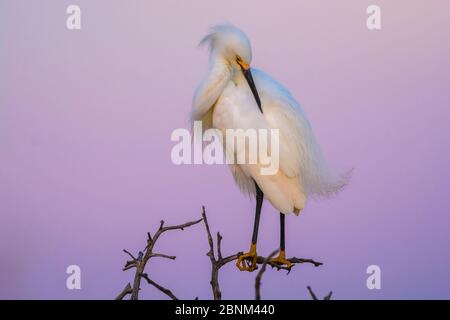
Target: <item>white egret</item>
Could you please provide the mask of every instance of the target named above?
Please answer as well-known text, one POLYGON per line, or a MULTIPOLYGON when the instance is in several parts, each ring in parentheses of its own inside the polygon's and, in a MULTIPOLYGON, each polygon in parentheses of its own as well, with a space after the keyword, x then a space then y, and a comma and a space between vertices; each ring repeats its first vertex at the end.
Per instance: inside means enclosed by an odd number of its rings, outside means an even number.
POLYGON ((191 117, 193 121, 201 121, 204 129, 215 128, 223 132, 227 129, 272 128, 279 129, 279 169, 275 175, 262 175, 259 169, 261 164, 231 164, 230 168, 236 182, 243 191, 247 191, 256 198, 256 208, 252 240, 249 252, 240 256, 236 264, 240 270, 252 271, 256 269, 256 247, 261 209, 264 196, 280 213, 280 250, 273 262, 290 267, 291 263, 286 259, 285 248, 285 214, 294 213, 298 215, 304 207, 309 196, 328 196, 341 190, 349 181, 350 173, 341 175, 334 172, 327 166, 306 115, 297 102, 283 86, 262 71, 250 67, 252 56, 250 41, 241 30, 231 25, 218 25, 200 42, 208 45, 210 50, 210 65, 207 75, 195 92, 191 117))

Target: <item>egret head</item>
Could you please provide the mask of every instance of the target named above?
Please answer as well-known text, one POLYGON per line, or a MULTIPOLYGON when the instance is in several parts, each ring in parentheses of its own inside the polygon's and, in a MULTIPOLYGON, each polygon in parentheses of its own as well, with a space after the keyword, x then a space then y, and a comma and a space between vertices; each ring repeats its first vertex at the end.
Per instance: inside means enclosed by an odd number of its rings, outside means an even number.
POLYGON ((243 31, 232 25, 219 25, 212 28, 210 33, 204 37, 200 44, 208 44, 212 56, 224 59, 229 65, 238 70, 242 68, 247 69, 249 68, 252 58, 252 52, 250 42, 248 38, 243 31))
POLYGON ((252 52, 250 42, 245 33, 238 28, 232 25, 219 25, 212 28, 210 33, 203 38, 200 44, 208 44, 210 49, 211 58, 215 59, 219 58, 225 60, 228 65, 236 72, 242 72, 245 77, 252 92, 259 108, 262 112, 261 103, 252 75, 250 68, 250 64, 252 59, 252 52))

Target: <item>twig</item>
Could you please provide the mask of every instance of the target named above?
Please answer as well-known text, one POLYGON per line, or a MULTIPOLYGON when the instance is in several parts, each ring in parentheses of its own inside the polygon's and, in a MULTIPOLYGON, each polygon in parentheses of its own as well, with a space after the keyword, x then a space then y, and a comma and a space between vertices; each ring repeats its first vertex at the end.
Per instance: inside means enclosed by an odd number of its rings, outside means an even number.
POLYGON ((131 283, 128 283, 123 290, 115 299, 116 300, 121 300, 127 295, 132 293, 132 288, 130 284, 131 283))
MULTIPOLYGON (((223 238, 218 231, 216 237, 217 245, 217 259, 215 254, 214 242, 209 224, 207 219, 205 207, 202 205, 202 219, 192 221, 179 225, 164 227, 165 222, 161 219, 159 227, 153 237, 149 231, 147 234, 147 242, 143 251, 139 251, 139 254, 137 258, 127 250, 123 250, 131 259, 126 262, 123 268, 124 271, 135 268, 135 272, 133 285, 128 284, 116 299, 123 299, 126 295, 131 294, 131 300, 139 300, 139 294, 142 277, 150 284, 168 296, 172 299, 177 300, 177 297, 168 289, 151 280, 148 275, 144 272, 146 265, 151 258, 156 257, 175 260, 177 256, 173 256, 160 253, 153 253, 153 249, 157 241, 164 232, 172 230, 181 230, 199 223, 203 220, 205 226, 209 248, 207 254, 211 263, 211 277, 210 284, 212 289, 214 300, 221 300, 222 296, 219 283, 219 272, 220 268, 229 263, 238 259, 244 253, 240 252, 235 254, 223 257, 222 252, 222 242, 223 238)), ((261 297, 260 291, 262 274, 266 271, 267 265, 278 270, 286 270, 290 272, 292 267, 281 266, 269 260, 278 252, 275 251, 267 257, 257 256, 256 263, 262 266, 255 279, 255 297, 258 301, 261 297)), ((321 266, 323 263, 308 259, 292 257, 288 259, 293 265, 306 263, 314 265, 316 267, 321 266)), ((315 301, 317 298, 308 285, 309 292, 315 301)), ((323 299, 327 300, 331 299, 332 291, 323 299)))
POLYGON ((145 279, 148 283, 152 285, 162 292, 168 296, 173 300, 178 300, 178 298, 168 289, 163 287, 152 280, 150 279, 146 273, 142 274, 141 277, 145 279))
POLYGON ((127 261, 124 266, 122 270, 123 271, 129 270, 129 269, 137 267, 136 266, 136 262, 138 261, 127 261))
MULTIPOLYGON (((312 298, 312 300, 319 300, 316 294, 315 294, 310 286, 307 286, 307 288, 312 298)), ((323 300, 331 300, 332 292, 331 290, 328 295, 323 298, 323 300)))
MULTIPOLYGON (((202 216, 207 234, 209 249, 206 255, 210 258, 211 266, 211 278, 210 283, 212 290, 214 300, 221 300, 221 292, 218 277, 219 279, 219 269, 228 263, 238 259, 243 254, 242 252, 222 258, 222 240, 223 238, 219 232, 217 232, 217 259, 215 256, 215 252, 214 243, 210 228, 206 214, 205 206, 202 206, 202 216)), ((287 259, 293 264, 290 268, 282 266, 270 261, 266 261, 266 257, 258 256, 256 260, 256 264, 265 264, 277 269, 278 270, 287 270, 289 274, 292 267, 297 264, 309 263, 317 267, 323 265, 323 263, 315 261, 311 259, 298 258, 294 257, 287 259)))
POLYGON ((211 266, 211 277, 210 284, 212 289, 213 295, 214 300, 221 300, 222 296, 218 279, 219 275, 219 271, 221 267, 228 263, 238 259, 239 256, 243 254, 242 252, 232 255, 223 258, 222 254, 221 245, 223 237, 217 231, 217 260, 214 252, 214 244, 204 206, 202 206, 202 219, 204 223, 207 234, 208 243, 210 248, 206 255, 210 258, 211 266))
POLYGON ((261 283, 261 279, 271 258, 273 258, 278 251, 279 250, 274 250, 269 256, 265 258, 261 268, 256 277, 255 282, 255 300, 261 300, 261 295, 260 291, 261 283))
POLYGON ((176 258, 176 256, 171 256, 163 254, 155 253, 150 256, 152 257, 159 257, 168 259, 175 260, 176 258))
MULTIPOLYGON (((323 265, 323 263, 315 261, 311 259, 308 259, 300 258, 299 258, 294 257, 286 259, 292 263, 291 267, 281 266, 276 263, 269 261, 268 263, 272 268, 276 268, 279 272, 279 270, 287 270, 288 272, 289 273, 294 265, 298 264, 302 264, 307 263, 314 265, 316 267, 323 265)), ((257 264, 263 264, 266 258, 259 256, 257 258, 257 264)))
MULTIPOLYGON (((210 250, 207 253, 207 255, 210 259, 212 267, 210 284, 212 288, 214 300, 221 300, 221 293, 218 278, 218 273, 220 268, 219 261, 215 259, 214 250, 214 245, 211 233, 206 214, 204 205, 202 208, 202 219, 204 223, 206 229, 208 242, 210 250)), ((218 241, 222 238, 219 233, 217 235, 218 241)), ((221 254, 220 252, 219 259, 220 259, 221 254)))
POLYGON ((307 285, 307 288, 311 296, 312 300, 318 300, 317 296, 315 294, 309 285, 308 287, 307 285))
POLYGON ((123 253, 124 252, 129 255, 132 259, 133 261, 137 260, 130 252, 125 249, 123 249, 123 253))
POLYGON ((138 258, 125 249, 123 251, 133 259, 127 262, 123 268, 124 271, 132 268, 136 268, 133 284, 130 293, 128 289, 126 294, 121 297, 122 298, 127 294, 131 293, 131 300, 138 300, 141 282, 142 277, 149 283, 173 299, 177 299, 176 298, 171 291, 159 285, 149 278, 147 274, 144 272, 146 265, 150 258, 157 257, 174 260, 177 257, 159 253, 153 253, 154 245, 162 234, 168 231, 175 230, 183 230, 188 227, 192 226, 201 222, 202 218, 197 220, 174 226, 164 227, 164 221, 161 219, 160 226, 152 238, 150 232, 147 233, 147 243, 145 249, 139 252, 138 258))

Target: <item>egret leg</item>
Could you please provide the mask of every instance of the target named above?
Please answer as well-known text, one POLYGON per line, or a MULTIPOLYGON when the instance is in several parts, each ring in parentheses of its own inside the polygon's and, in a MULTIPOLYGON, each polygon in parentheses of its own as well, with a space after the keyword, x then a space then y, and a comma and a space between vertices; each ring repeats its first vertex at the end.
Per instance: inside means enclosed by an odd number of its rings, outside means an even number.
POLYGON ((271 259, 271 262, 275 263, 279 265, 287 265, 285 266, 289 268, 293 265, 292 264, 289 260, 286 259, 285 248, 285 214, 284 214, 280 212, 280 248, 279 255, 275 258, 271 259))
POLYGON ((252 239, 250 248, 249 252, 243 254, 239 256, 236 265, 241 271, 253 271, 257 269, 257 254, 256 249, 260 218, 262 205, 264 196, 263 192, 255 182, 256 194, 256 202, 255 217, 254 222, 252 239))

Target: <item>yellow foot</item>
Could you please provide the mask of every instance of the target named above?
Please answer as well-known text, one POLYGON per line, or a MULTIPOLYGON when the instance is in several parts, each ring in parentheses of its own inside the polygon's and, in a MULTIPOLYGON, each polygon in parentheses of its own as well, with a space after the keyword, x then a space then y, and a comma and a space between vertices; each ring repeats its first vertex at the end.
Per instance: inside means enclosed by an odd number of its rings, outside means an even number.
POLYGON ((247 271, 251 272, 257 269, 257 259, 256 244, 251 243, 250 252, 240 255, 238 258, 236 265, 239 269, 241 271, 247 271))
POLYGON ((293 264, 288 260, 286 258, 284 249, 279 252, 279 255, 275 258, 270 259, 270 262, 277 264, 279 266, 285 266, 290 269, 291 268, 293 264))

